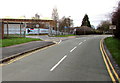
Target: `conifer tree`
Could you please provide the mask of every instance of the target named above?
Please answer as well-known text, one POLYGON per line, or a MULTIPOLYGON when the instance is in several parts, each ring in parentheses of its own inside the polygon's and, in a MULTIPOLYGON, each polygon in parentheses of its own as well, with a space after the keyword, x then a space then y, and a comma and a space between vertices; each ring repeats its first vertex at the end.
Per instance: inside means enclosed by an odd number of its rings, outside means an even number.
POLYGON ((86 26, 91 27, 91 26, 88 15, 86 13, 84 17, 85 18, 83 18, 81 26, 86 26))

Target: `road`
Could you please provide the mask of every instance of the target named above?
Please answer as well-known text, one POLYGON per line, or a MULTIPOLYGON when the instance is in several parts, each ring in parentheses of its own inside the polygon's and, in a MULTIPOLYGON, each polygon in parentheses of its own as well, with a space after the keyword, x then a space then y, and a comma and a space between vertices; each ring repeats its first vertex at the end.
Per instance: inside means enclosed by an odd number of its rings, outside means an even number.
POLYGON ((100 49, 100 40, 107 36, 102 36, 98 35, 94 36, 91 35, 91 36, 82 37, 70 39, 62 42, 58 44, 43 50, 41 50, 15 62, 8 65, 2 67, 2 80, 5 81, 111 81, 110 77, 107 70, 104 62, 102 56, 100 49))

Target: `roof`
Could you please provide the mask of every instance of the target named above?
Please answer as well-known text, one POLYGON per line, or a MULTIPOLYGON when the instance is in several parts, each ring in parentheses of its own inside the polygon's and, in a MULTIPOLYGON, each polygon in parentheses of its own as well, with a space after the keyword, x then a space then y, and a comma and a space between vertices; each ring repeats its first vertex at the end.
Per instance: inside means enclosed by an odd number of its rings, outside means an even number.
POLYGON ((45 20, 54 20, 48 17, 44 17, 40 19, 45 20))
MULTIPOLYGON (((17 18, 9 16, 4 16, 6 17, 0 18, 1 19, 33 19, 31 18, 27 18, 24 16, 17 17, 17 18)), ((43 17, 39 19, 42 20, 54 20, 48 17, 43 17)))

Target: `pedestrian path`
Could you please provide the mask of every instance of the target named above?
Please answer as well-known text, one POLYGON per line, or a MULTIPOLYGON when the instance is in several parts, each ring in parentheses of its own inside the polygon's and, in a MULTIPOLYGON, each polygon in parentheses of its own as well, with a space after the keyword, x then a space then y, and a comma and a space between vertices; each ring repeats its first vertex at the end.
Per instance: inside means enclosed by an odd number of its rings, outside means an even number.
POLYGON ((10 56, 15 55, 21 54, 26 52, 40 48, 41 48, 54 44, 53 42, 45 41, 34 41, 32 42, 27 43, 16 45, 15 45, 7 47, 3 47, 2 50, 2 58, 1 56, 2 59, 10 56))

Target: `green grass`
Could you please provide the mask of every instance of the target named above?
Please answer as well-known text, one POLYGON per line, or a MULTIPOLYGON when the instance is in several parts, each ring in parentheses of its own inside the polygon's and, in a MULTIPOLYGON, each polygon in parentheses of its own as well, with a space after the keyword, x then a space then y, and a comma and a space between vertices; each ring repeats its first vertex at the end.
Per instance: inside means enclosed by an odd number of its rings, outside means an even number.
POLYGON ((75 36, 77 35, 70 34, 68 35, 57 35, 53 37, 67 37, 71 36, 75 36))
POLYGON ((116 60, 117 63, 120 67, 120 40, 112 37, 109 37, 105 39, 105 43, 110 52, 115 60, 116 60))
POLYGON ((9 46, 14 45, 25 43, 33 41, 41 41, 41 39, 29 38, 25 38, 21 37, 23 38, 14 37, 13 38, 5 39, 1 39, 0 41, 3 41, 1 42, 0 43, 0 47, 5 47, 9 46))

